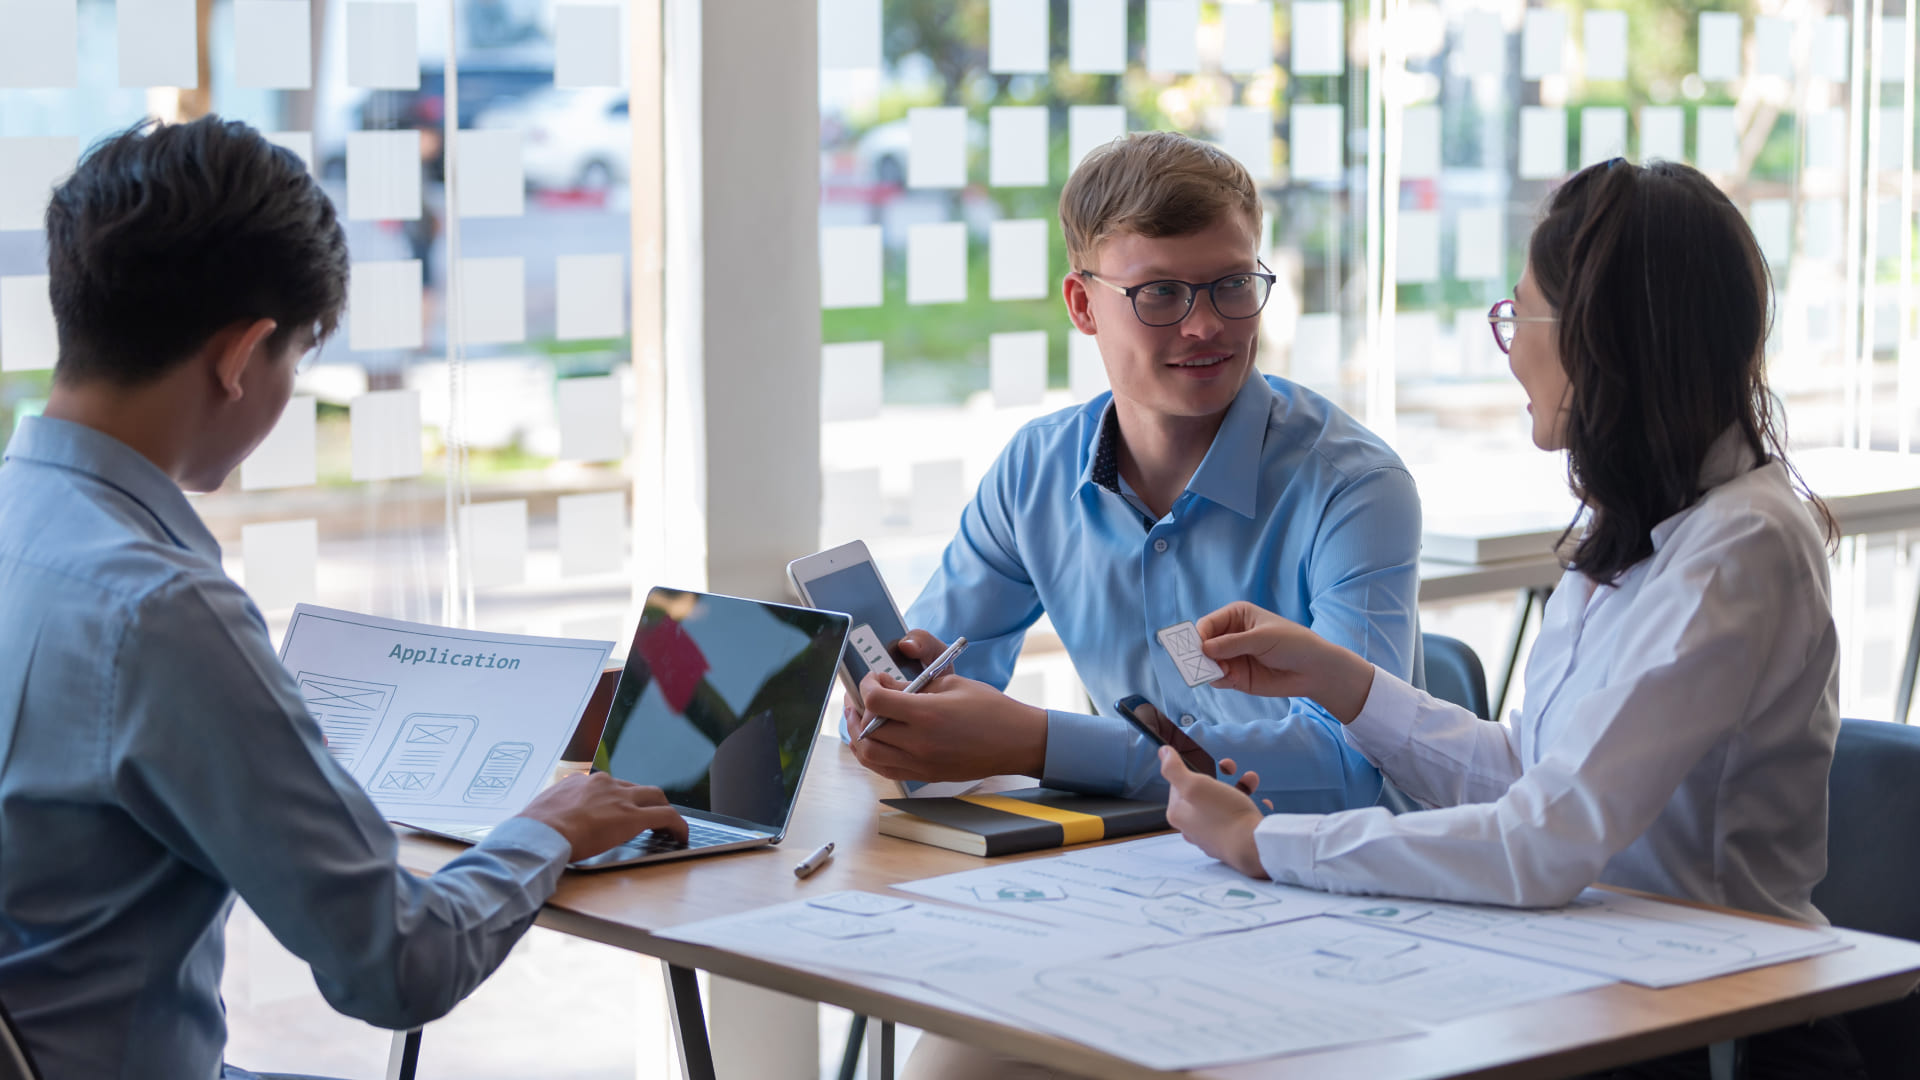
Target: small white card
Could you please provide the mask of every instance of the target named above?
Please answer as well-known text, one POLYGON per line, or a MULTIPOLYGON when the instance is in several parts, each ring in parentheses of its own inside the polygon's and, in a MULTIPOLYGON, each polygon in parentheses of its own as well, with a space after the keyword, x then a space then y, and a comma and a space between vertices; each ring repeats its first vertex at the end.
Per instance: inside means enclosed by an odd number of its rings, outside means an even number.
POLYGON ((1069 11, 1069 69, 1075 72, 1086 74, 1123 74, 1126 66, 1127 16, 1126 0, 1072 0, 1069 11))
POLYGON ((821 257, 822 307, 830 309, 880 306, 883 301, 883 227, 876 225, 824 227, 821 231, 821 257))
POLYGON ((0 276, 0 371, 52 370, 57 361, 58 351, 57 329, 51 305, 49 275, 0 276))
POLYGON ((1124 106, 1093 105, 1089 106, 1068 106, 1069 137, 1069 172, 1076 169, 1085 156, 1126 134, 1126 116, 1124 106))
POLYGON ((1343 5, 1325 0, 1297 0, 1292 6, 1292 31, 1290 69, 1294 75, 1337 75, 1343 73, 1346 49, 1343 5))
POLYGON ((961 107, 909 108, 909 151, 907 186, 914 189, 948 189, 965 187, 967 175, 967 111, 961 107))
POLYGON ((1086 402, 1110 389, 1102 355, 1096 338, 1070 326, 1068 330, 1069 340, 1069 391, 1076 402, 1086 402))
POLYGON ((989 225, 989 296, 993 300, 1046 299, 1051 291, 1047 265, 1049 222, 1044 219, 998 220, 989 225))
MULTIPOLYGON (((992 0, 989 16, 989 71, 998 74, 1046 74, 1049 45, 1049 6, 1032 0, 992 0)), ((879 18, 876 14, 876 39, 879 18)))
POLYGON ((1245 167, 1254 181, 1261 183, 1269 181, 1274 174, 1274 118, 1271 110, 1263 107, 1227 106, 1223 111, 1221 146, 1245 167))
POLYGON ((1191 687, 1212 682, 1224 676, 1225 672, 1217 663, 1204 654, 1195 624, 1191 620, 1160 629, 1155 636, 1171 656, 1185 681, 1191 687))
POLYGON ((305 0, 278 0, 274 2, 238 3, 233 8, 235 50, 235 81, 240 87, 277 89, 312 89, 311 4, 305 0))
POLYGON ((346 53, 348 86, 356 88, 417 90, 420 86, 417 6, 412 0, 356 0, 346 5, 347 29, 346 53))
POLYGON ((1567 35, 1567 18, 1563 11, 1546 8, 1531 8, 1526 11, 1523 24, 1521 65, 1523 79, 1534 80, 1561 74, 1563 53, 1567 35))
MULTIPOLYGON (((819 65, 822 70, 878 70, 882 65, 882 17, 880 0, 824 0, 819 7, 819 65)), ((612 37, 616 43, 624 38, 612 37)))
POLYGON ((870 671, 882 673, 897 681, 904 683, 910 681, 893 659, 869 624, 863 623, 852 628, 848 636, 848 642, 870 671))
POLYGON ((909 304, 923 304, 964 302, 967 297, 967 226, 964 222, 914 224, 908 229, 907 280, 907 299, 909 304))
POLYGON ((562 88, 617 86, 622 83, 621 60, 621 42, 625 40, 620 27, 620 7, 562 3, 555 6, 555 86, 562 88))
POLYGON ((1199 0, 1148 0, 1146 25, 1147 31, 1145 65, 1148 73, 1189 73, 1198 70, 1199 0))
POLYGON ((1402 180, 1438 179, 1442 161, 1441 144, 1441 119, 1439 106, 1424 105, 1407 108, 1403 115, 1402 129, 1400 175, 1402 180))
POLYGON ((1048 116, 1045 107, 994 107, 989 110, 989 184, 995 187, 1030 187, 1045 186, 1048 179, 1048 116))
POLYGON ((120 86, 128 88, 165 87, 194 88, 199 86, 197 20, 194 0, 116 0, 120 86))
POLYGON ((1628 16, 1624 11, 1589 11, 1584 14, 1586 77, 1594 81, 1616 81, 1625 79, 1627 65, 1628 16))
POLYGON ((1222 32, 1220 66, 1222 71, 1231 74, 1259 74, 1274 66, 1274 9, 1270 0, 1254 0, 1250 2, 1223 4, 1220 9, 1222 32))
POLYGON ((31 89, 71 88, 77 85, 77 65, 78 47, 76 0, 0 0, 0 26, 6 26, 6 34, 0 34, 0 87, 31 89))

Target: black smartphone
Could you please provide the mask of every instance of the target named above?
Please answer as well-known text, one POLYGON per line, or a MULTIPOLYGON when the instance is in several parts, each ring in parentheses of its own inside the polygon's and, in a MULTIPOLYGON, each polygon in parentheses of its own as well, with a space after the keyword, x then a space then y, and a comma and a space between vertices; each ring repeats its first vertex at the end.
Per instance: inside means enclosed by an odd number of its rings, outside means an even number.
POLYGON ((1158 745, 1172 747, 1190 770, 1211 777, 1218 777, 1218 764, 1215 758, 1195 741, 1189 734, 1144 697, 1135 694, 1117 701, 1113 706, 1124 719, 1158 745))

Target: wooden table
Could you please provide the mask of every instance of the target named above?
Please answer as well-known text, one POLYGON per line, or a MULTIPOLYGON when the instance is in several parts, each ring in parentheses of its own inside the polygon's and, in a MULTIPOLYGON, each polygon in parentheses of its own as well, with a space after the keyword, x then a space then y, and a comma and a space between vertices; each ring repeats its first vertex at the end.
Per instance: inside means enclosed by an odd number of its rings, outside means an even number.
MULTIPOLYGON (((685 1063, 693 1080, 713 1075, 693 969, 914 1026, 1092 1076, 1148 1078, 1166 1075, 1049 1035, 912 1001, 852 976, 819 974, 776 961, 654 937, 657 929, 845 889, 887 892, 894 883, 979 867, 981 859, 876 834, 875 820, 884 783, 869 775, 834 737, 827 735, 815 752, 788 838, 780 847, 615 871, 567 874, 537 922, 542 926, 666 961, 685 1063), (791 873, 797 859, 829 840, 836 843, 834 859, 804 882, 791 873)), ((1354 1046, 1198 1071, 1191 1075, 1239 1080, 1348 1076, 1421 1080, 1442 1077, 1559 1077, 1733 1038, 1899 998, 1920 984, 1920 944, 1844 931, 1851 949, 1663 991, 1619 984, 1451 1022, 1421 1037, 1354 1046)), ((430 872, 465 849, 459 845, 402 830, 401 861, 415 871, 430 872)))

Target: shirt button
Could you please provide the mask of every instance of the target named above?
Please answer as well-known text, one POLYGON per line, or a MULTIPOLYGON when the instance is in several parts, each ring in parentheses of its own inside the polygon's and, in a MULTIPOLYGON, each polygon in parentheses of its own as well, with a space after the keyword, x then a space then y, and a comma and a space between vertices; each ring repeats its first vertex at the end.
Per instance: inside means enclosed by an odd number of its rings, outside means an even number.
POLYGON ((1179 722, 1182 727, 1190 727, 1196 722, 1196 718, 1190 714, 1186 714, 1179 717, 1179 722))
POLYGON ((1284 883, 1289 884, 1296 885, 1300 884, 1300 876, 1296 871, 1288 870, 1282 872, 1281 877, 1284 883))
POLYGON ((1168 550, 1169 544, 1164 538, 1154 540, 1153 549, 1158 553, 1163 553, 1168 550))

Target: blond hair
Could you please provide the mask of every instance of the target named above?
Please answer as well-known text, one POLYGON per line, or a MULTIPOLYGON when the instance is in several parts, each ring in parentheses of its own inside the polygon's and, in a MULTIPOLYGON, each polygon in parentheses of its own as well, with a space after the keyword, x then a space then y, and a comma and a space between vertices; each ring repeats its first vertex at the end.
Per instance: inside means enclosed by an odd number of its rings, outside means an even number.
POLYGON ((1252 177, 1238 161, 1219 148, 1176 132, 1134 132, 1090 153, 1075 170, 1062 191, 1059 212, 1069 256, 1075 269, 1086 269, 1106 239, 1125 232, 1150 237, 1185 236, 1209 227, 1233 210, 1242 213, 1257 235, 1262 221, 1262 207, 1252 177))

